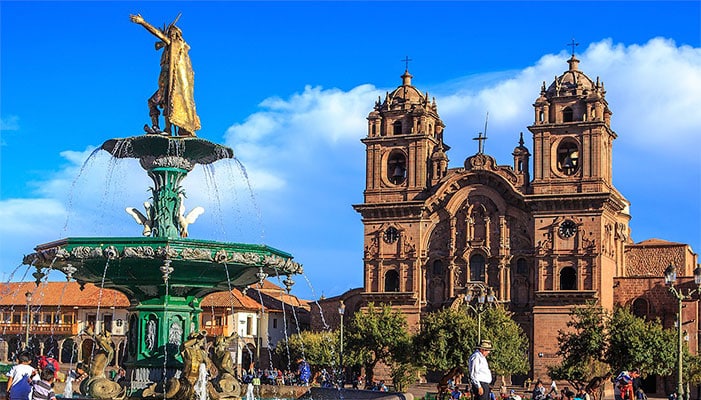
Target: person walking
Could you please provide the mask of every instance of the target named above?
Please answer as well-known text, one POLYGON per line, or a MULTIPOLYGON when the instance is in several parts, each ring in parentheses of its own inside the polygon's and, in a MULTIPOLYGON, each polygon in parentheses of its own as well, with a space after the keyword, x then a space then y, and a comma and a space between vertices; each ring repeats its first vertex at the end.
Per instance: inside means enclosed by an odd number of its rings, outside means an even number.
POLYGON ((488 364, 487 357, 493 348, 491 341, 487 340, 483 340, 476 348, 475 351, 470 357, 468 362, 469 368, 469 373, 471 385, 471 390, 474 400, 489 400, 489 396, 490 390, 489 385, 492 380, 492 375, 488 364))

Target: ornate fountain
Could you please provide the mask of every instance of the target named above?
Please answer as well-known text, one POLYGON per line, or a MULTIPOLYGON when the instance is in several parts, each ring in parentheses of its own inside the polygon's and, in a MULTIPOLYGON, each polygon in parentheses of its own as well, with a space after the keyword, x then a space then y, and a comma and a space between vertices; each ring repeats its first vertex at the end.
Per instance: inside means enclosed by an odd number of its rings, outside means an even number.
POLYGON ((210 164, 222 159, 234 157, 232 149, 194 136, 201 125, 195 109, 193 93, 193 74, 187 52, 189 48, 175 22, 161 29, 151 26, 138 14, 130 19, 158 37, 157 49, 163 49, 158 91, 148 100, 152 125, 144 125, 145 135, 106 140, 100 148, 117 158, 135 158, 153 181, 151 201, 144 202, 144 212, 129 206, 126 211, 143 227, 143 237, 71 237, 37 246, 35 252, 24 257, 24 263, 35 267, 37 281, 51 269, 60 270, 70 279, 120 291, 130 298, 126 367, 130 383, 125 390, 104 376, 105 359, 110 358, 107 332, 85 332, 94 337, 99 348, 88 380, 81 385, 82 393, 102 399, 130 396, 151 396, 181 399, 202 398, 204 392, 197 393, 198 384, 206 390, 209 398, 238 396, 237 386, 225 362, 216 363, 220 372, 215 390, 210 382, 201 382, 199 369, 210 362, 201 345, 204 334, 199 327, 200 301, 207 294, 261 282, 268 276, 287 276, 285 282, 291 285, 290 275, 302 273, 301 265, 293 261, 290 254, 267 246, 191 239, 188 235, 188 227, 204 210, 199 206, 185 213, 185 195, 181 182, 197 164, 210 164), (158 125, 161 108, 166 123, 162 131, 158 125))

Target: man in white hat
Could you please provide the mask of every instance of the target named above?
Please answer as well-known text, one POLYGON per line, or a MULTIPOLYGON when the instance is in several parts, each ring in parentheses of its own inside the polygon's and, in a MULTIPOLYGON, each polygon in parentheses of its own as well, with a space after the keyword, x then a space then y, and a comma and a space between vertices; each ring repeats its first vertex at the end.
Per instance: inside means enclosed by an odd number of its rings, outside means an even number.
POLYGON ((489 400, 489 396, 490 390, 489 385, 492 380, 492 375, 486 358, 493 348, 491 341, 483 339, 479 346, 477 346, 474 353, 470 356, 468 364, 469 366, 469 374, 471 383, 471 387, 474 400, 489 400))

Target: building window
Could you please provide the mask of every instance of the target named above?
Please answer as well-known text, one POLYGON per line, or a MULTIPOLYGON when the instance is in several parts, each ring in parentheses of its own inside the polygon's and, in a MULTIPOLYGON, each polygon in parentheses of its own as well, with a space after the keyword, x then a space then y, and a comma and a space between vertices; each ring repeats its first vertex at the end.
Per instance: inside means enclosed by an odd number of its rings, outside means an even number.
POLYGON ((483 255, 479 254, 476 254, 470 257, 470 281, 478 281, 485 282, 485 259, 483 255))
POLYGON ((401 135, 402 133, 402 125, 401 121, 395 121, 393 124, 393 134, 396 135, 401 135))
POLYGON ((519 258, 516 263, 516 274, 521 275, 527 275, 528 273, 528 268, 526 259, 522 258, 519 258))
POLYGON ((563 110, 563 122, 573 122, 573 110, 569 107, 565 107, 563 110))
POLYGON ((250 316, 248 316, 246 322, 246 335, 248 336, 252 336, 253 334, 253 318, 250 316))
POLYGON ((385 292, 399 292, 399 273, 395 270, 388 270, 385 275, 385 292))
POLYGON ((437 275, 438 276, 443 275, 443 265, 441 261, 440 260, 436 260, 433 264, 432 273, 433 275, 437 275))
POLYGON ((638 298, 633 301, 632 306, 632 313, 636 316, 640 318, 647 318, 649 311, 649 305, 646 299, 638 298))
POLYGON ((277 318, 274 318, 273 321, 273 328, 276 329, 277 329, 277 318))
POLYGON ((564 267, 560 272, 560 290, 577 290, 576 279, 576 270, 572 267, 564 267))

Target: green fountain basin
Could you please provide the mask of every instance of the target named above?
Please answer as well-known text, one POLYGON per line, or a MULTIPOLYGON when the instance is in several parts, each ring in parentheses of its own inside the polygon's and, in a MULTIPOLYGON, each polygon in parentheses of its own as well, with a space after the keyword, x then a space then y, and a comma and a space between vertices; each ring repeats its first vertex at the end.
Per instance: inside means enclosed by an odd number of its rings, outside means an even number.
POLYGON ((209 164, 224 158, 233 158, 233 149, 196 137, 173 137, 151 134, 118 139, 111 139, 104 142, 101 148, 117 158, 155 158, 167 156, 181 157, 190 161, 194 164, 209 164))
POLYGON ((104 280, 104 287, 116 289, 140 301, 164 295, 166 289, 170 295, 201 298, 209 293, 228 290, 232 287, 244 287, 261 281, 261 271, 268 276, 302 274, 302 265, 293 261, 290 254, 268 246, 177 238, 147 237, 77 237, 64 239, 36 246, 35 252, 24 257, 24 263, 32 265, 38 269, 47 268, 57 269, 79 282, 90 282, 98 284, 104 280), (167 274, 168 286, 164 285, 165 279, 167 274))

